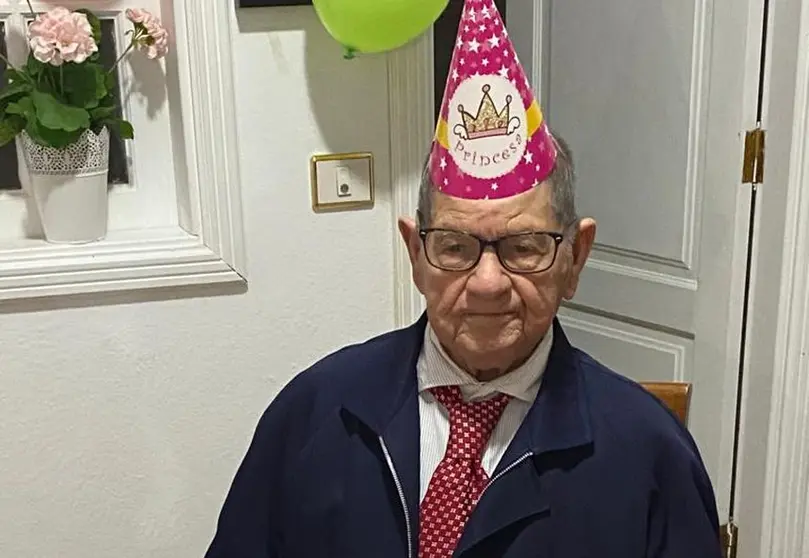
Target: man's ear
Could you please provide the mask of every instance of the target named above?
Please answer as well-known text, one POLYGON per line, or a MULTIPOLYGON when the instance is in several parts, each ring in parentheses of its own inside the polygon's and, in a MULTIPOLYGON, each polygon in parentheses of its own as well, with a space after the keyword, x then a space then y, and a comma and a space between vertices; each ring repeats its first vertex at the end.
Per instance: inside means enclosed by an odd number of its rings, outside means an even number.
POLYGON ((595 238, 597 225, 595 220, 591 218, 584 218, 579 223, 572 251, 573 261, 565 290, 564 297, 569 300, 573 298, 578 287, 580 275, 584 268, 593 246, 595 238))
POLYGON ((414 219, 402 217, 398 221, 398 228, 403 241, 408 251, 408 252, 411 263, 414 267, 417 262, 421 248, 421 244, 417 225, 414 219))
POLYGON ((417 288, 422 292, 422 266, 420 260, 420 254, 422 249, 422 245, 417 224, 412 218, 401 218, 397 221, 400 234, 408 252, 409 258, 411 263, 412 277, 417 288))

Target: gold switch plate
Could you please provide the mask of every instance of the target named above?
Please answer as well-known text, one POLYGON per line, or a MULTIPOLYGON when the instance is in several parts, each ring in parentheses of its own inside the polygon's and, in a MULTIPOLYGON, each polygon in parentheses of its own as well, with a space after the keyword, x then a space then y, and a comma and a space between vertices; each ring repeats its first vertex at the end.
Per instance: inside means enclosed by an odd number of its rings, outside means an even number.
POLYGON ((316 155, 311 158, 310 173, 312 204, 312 210, 319 213, 323 212, 365 209, 374 207, 375 192, 373 156, 370 152, 347 153, 316 155))

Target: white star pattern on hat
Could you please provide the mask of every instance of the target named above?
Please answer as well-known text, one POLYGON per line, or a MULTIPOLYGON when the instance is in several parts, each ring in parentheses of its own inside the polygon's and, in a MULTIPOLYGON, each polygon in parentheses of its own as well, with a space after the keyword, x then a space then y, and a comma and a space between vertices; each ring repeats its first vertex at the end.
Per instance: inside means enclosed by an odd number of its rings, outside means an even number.
POLYGON ((444 184, 443 191, 452 196, 473 199, 508 197, 526 190, 535 179, 542 181, 552 171, 555 154, 547 128, 543 124, 543 117, 525 71, 520 64, 498 10, 492 0, 462 0, 464 6, 439 117, 440 121, 431 148, 438 156, 433 159, 430 170, 434 185, 444 184), (503 124, 492 115, 508 119, 503 124), (447 165, 438 165, 444 155, 447 165), (493 181, 497 183, 497 191, 491 189, 493 181))

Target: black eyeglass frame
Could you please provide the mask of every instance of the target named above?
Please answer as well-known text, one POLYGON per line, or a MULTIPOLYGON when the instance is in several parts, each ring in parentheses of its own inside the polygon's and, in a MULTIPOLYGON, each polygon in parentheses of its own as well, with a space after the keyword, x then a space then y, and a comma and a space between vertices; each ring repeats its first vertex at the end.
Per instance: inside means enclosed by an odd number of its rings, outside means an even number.
POLYGON ((492 247, 501 265, 505 269, 512 273, 523 275, 530 275, 542 273, 552 268, 558 256, 559 248, 566 236, 562 233, 547 231, 533 231, 504 236, 489 240, 467 232, 452 229, 438 228, 421 228, 419 233, 428 263, 434 267, 443 271, 463 273, 472 270, 478 265, 483 254, 487 247, 492 247), (553 257, 548 265, 542 269, 527 271, 514 269, 505 263, 499 251, 500 243, 505 240, 525 236, 536 236, 539 235, 549 236, 554 242, 554 252, 553 257), (426 243, 427 237, 432 232, 445 232, 465 235, 478 241, 480 247, 478 256, 473 263, 463 269, 450 269, 435 264, 430 258, 426 243))

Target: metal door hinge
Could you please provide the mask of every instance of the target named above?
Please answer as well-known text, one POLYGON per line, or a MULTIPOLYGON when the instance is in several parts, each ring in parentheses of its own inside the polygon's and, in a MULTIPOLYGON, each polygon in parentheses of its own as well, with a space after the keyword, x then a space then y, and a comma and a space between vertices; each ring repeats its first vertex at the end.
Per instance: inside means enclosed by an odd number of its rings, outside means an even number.
POLYGON ((724 558, 736 558, 738 547, 738 528, 732 521, 721 526, 721 539, 724 558))
POLYGON ((764 175, 765 149, 765 131, 760 128, 747 131, 745 139, 743 167, 742 174, 742 182, 745 184, 759 184, 763 183, 764 175))

